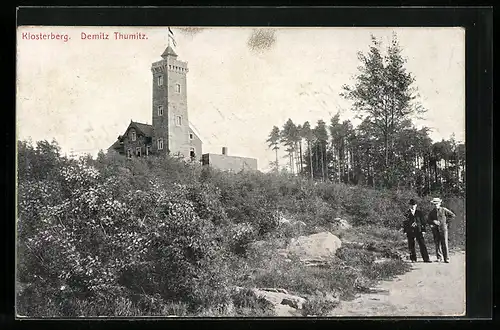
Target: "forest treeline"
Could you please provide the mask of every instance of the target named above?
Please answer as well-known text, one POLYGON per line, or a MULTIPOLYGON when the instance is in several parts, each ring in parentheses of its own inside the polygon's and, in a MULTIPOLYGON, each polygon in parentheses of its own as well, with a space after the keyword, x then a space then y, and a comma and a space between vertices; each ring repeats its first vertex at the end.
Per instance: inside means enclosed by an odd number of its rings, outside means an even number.
POLYGON ((395 34, 391 43, 383 54, 381 42, 374 37, 368 53, 357 53, 361 64, 353 86, 342 85, 341 97, 352 102, 352 110, 362 122, 356 126, 349 120, 341 121, 339 112, 328 123, 321 119, 314 123, 296 123, 290 118, 281 127, 273 126, 267 140, 270 148, 276 152, 276 158, 270 165, 275 171, 286 170, 298 175, 317 180, 370 186, 376 188, 404 188, 414 190, 421 195, 436 193, 458 195, 463 194, 465 190, 465 144, 456 140, 454 133, 449 139, 435 142, 429 136, 430 128, 424 127, 418 129, 415 125, 415 120, 421 118, 427 111, 418 101, 419 96, 414 84, 416 78, 403 67, 406 62, 395 34), (279 149, 286 152, 285 161, 280 160, 279 149))

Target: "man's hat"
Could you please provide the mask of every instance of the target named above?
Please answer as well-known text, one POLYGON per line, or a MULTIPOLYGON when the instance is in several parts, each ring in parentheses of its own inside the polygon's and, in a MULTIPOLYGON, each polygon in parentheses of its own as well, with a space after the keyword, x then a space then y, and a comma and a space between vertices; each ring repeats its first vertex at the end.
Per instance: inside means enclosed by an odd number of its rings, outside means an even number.
POLYGON ((412 205, 416 205, 417 204, 415 200, 414 199, 410 199, 409 204, 412 205))
POLYGON ((443 201, 439 198, 433 198, 431 201, 432 204, 437 204, 442 202, 443 201))

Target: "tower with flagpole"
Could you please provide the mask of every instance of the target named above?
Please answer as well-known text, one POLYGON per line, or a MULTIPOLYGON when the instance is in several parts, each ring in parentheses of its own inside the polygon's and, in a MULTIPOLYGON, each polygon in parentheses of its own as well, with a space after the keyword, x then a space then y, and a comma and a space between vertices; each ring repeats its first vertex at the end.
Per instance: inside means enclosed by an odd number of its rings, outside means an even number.
POLYGON ((189 137, 190 133, 187 100, 187 75, 188 71, 187 62, 178 60, 178 56, 172 47, 176 47, 177 45, 172 29, 168 26, 168 40, 167 47, 161 55, 162 60, 153 63, 151 69, 153 77, 152 114, 153 137, 152 140, 152 151, 159 154, 166 153, 173 155, 180 155, 185 157, 189 157, 191 149, 189 137))
POLYGON ((179 59, 174 49, 177 45, 172 29, 168 27, 167 47, 161 55, 161 60, 152 63, 151 67, 152 79, 152 125, 131 121, 123 135, 119 135, 117 140, 108 150, 113 150, 130 158, 134 155, 138 157, 146 156, 150 154, 178 156, 187 160, 195 161, 199 160, 203 165, 212 166, 225 170, 257 170, 257 160, 252 158, 232 156, 228 156, 226 147, 222 147, 222 155, 202 153, 202 140, 200 134, 189 121, 187 97, 187 83, 188 63, 179 59))

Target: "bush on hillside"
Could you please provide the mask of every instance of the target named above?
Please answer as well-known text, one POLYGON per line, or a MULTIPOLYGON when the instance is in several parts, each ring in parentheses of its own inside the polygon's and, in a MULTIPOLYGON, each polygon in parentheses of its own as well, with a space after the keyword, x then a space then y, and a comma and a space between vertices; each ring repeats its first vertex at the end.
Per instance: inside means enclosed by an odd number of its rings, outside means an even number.
MULTIPOLYGON (((340 249, 339 255, 369 269, 362 273, 345 269, 338 265, 330 265, 324 269, 310 269, 297 262, 265 255, 254 256, 249 248, 256 240, 279 244, 280 238, 287 238, 320 230, 331 230, 330 221, 337 217, 347 218, 357 227, 345 232, 346 237, 356 232, 363 242, 376 242, 373 253, 381 253, 386 250, 380 242, 398 243, 402 235, 395 230, 399 225, 412 192, 379 191, 330 183, 315 183, 287 175, 244 172, 240 173, 226 173, 167 157, 152 157, 129 160, 121 156, 101 153, 95 160, 88 157, 72 160, 60 156, 58 144, 42 141, 33 146, 28 142, 19 142, 18 201, 18 280, 24 285, 18 296, 19 313, 30 316, 113 315, 158 315, 168 313, 192 315, 212 311, 225 315, 233 300, 228 288, 240 282, 261 287, 280 287, 293 291, 312 294, 317 290, 329 291, 338 290, 345 297, 354 294, 356 284, 385 271, 373 269, 368 257, 357 252, 340 249), (303 221, 306 227, 279 223, 279 210, 294 222, 303 221)), ((450 229, 450 245, 465 243, 464 200, 445 197, 445 205, 458 214, 450 229)), ((399 271, 400 263, 395 263, 386 274, 399 271)), ((249 309, 242 306, 241 314, 253 313, 259 308, 249 309)), ((421 199, 423 209, 430 206, 428 199, 421 199)))
POLYGON ((303 306, 301 311, 303 316, 326 316, 335 308, 339 305, 339 301, 322 298, 315 298, 306 301, 303 306))
MULTIPOLYGON (((144 293, 153 300, 185 302, 193 310, 214 305, 225 305, 230 301, 227 289, 220 233, 211 221, 199 217, 189 195, 189 189, 181 185, 175 185, 168 188, 154 182, 149 183, 148 190, 118 190, 121 177, 111 176, 104 179, 96 169, 81 162, 69 161, 61 170, 61 178, 56 177, 51 181, 19 185, 19 229, 21 236, 19 252, 21 279, 32 283, 38 290, 55 299, 54 292, 71 293, 85 300, 106 303, 98 298, 106 295, 112 298, 115 291, 131 298, 144 293), (53 191, 50 185, 57 185, 60 189, 53 191)), ((59 311, 63 316, 67 308, 59 311)))
POLYGON ((231 297, 237 314, 244 316, 274 316, 274 305, 263 297, 258 297, 253 290, 245 288, 238 290, 234 290, 231 297))

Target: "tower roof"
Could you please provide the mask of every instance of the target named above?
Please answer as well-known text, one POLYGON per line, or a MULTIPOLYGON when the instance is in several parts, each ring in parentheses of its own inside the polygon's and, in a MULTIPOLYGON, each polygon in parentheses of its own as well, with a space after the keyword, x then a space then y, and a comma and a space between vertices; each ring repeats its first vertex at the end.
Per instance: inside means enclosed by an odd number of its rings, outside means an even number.
POLYGON ((166 56, 170 56, 177 57, 178 56, 169 44, 168 46, 165 50, 161 56, 164 58, 168 57, 166 56))

